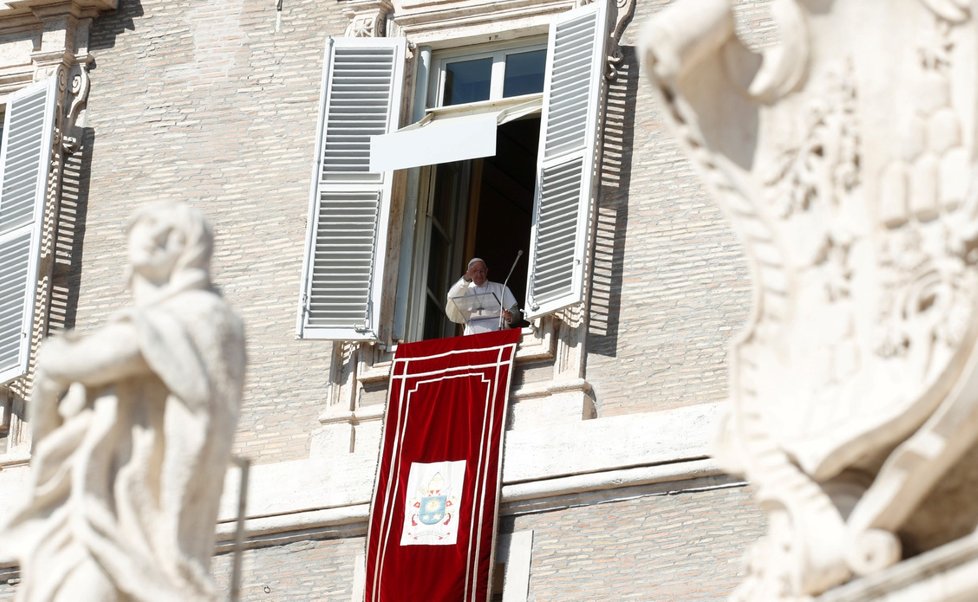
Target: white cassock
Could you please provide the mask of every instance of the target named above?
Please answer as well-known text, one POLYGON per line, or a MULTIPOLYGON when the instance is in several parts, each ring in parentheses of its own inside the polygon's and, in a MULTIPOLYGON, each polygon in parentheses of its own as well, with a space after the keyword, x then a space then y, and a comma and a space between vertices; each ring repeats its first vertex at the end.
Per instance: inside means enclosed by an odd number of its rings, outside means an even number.
MULTIPOLYGON (((466 315, 460 307, 457 298, 473 295, 493 293, 504 308, 514 312, 519 307, 516 299, 508 287, 500 283, 488 281, 483 286, 478 286, 473 282, 467 282, 461 278, 450 288, 447 295, 446 312, 449 319, 456 323, 465 324, 464 335, 500 330, 500 312, 494 308, 489 310, 476 310, 466 315)), ((502 328, 508 327, 507 321, 502 319, 502 328)))

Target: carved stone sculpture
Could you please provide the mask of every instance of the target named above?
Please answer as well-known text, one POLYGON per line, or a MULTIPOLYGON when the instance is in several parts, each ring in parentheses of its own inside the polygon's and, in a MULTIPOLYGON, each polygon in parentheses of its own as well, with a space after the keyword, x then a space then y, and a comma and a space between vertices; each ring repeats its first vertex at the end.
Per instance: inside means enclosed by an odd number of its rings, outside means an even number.
POLYGON ((101 328, 84 336, 73 333, 48 340, 39 353, 30 408, 33 444, 29 498, 0 534, 0 549, 20 559, 23 577, 17 599, 26 601, 111 600, 179 601, 215 599, 216 595, 209 571, 218 505, 238 415, 245 365, 243 324, 210 285, 209 270, 213 235, 200 213, 186 205, 154 204, 139 211, 129 225, 129 253, 134 306, 117 314, 101 328))
MULTIPOLYGON (((729 471, 746 475, 768 520, 768 534, 752 551, 748 577, 733 597, 754 600, 803 600, 857 576, 871 574, 949 540, 948 517, 927 513, 922 500, 936 493, 978 437, 978 197, 974 177, 978 60, 975 8, 971 0, 773 0, 771 7, 781 42, 755 54, 736 35, 732 0, 679 0, 654 17, 643 32, 643 66, 692 163, 741 234, 756 283, 752 317, 729 353, 732 404, 716 455, 729 471)), ((974 502, 959 511, 974 520, 974 502)), ((978 596, 978 566, 969 586, 978 596)))

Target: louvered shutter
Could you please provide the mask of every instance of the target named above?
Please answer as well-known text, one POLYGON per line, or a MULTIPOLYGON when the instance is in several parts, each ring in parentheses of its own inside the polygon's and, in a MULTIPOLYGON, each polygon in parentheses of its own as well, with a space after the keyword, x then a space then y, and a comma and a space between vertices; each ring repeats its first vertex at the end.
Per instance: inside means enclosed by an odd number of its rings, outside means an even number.
POLYGON ((600 1, 560 15, 551 25, 550 32, 536 183, 533 223, 531 233, 527 295, 527 316, 534 317, 582 302, 587 238, 592 199, 596 189, 595 161, 597 154, 601 84, 605 60, 607 32, 607 3, 600 1))
POLYGON ((319 150, 311 201, 298 329, 300 337, 339 340, 377 340, 391 191, 392 172, 378 173, 369 171, 370 136, 388 133, 397 128, 402 84, 405 43, 403 38, 338 38, 329 40, 326 50, 318 141, 319 150))
POLYGON ((26 373, 33 325, 35 292, 39 266, 40 242, 51 154, 57 86, 55 78, 49 78, 10 95, 7 103, 0 154, 0 382, 5 383, 26 373))

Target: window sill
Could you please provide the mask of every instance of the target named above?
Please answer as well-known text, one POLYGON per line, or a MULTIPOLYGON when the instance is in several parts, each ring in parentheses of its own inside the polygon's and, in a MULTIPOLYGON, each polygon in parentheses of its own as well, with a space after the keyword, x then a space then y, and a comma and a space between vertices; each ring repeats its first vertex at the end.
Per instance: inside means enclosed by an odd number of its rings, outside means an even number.
MULTIPOLYGON (((530 326, 522 328, 520 341, 514 362, 518 363, 554 359, 554 349, 557 320, 552 316, 544 316, 530 326)), ((357 378, 362 383, 374 383, 388 379, 390 373, 393 355, 396 350, 397 344, 391 346, 390 351, 391 359, 376 363, 360 373, 357 378)))
POLYGON ((17 450, 6 454, 0 455, 0 471, 29 465, 30 460, 30 453, 26 451, 21 451, 17 450))
MULTIPOLYGON (((555 358, 556 333, 559 321, 556 317, 548 315, 534 321, 531 326, 523 328, 515 359, 516 364, 550 360, 555 358)), ((370 404, 350 410, 349 406, 339 405, 330 406, 320 415, 319 422, 324 425, 346 424, 355 425, 365 422, 380 421, 383 417, 385 404, 370 404)), ((371 365, 367 362, 361 362, 356 378, 361 388, 376 388, 383 385, 389 380, 393 355, 397 348, 394 344, 388 353, 382 354, 390 359, 375 362, 371 365)), ((535 387, 528 385, 512 393, 515 399, 523 399, 543 397, 557 390, 552 386, 545 390, 537 391, 535 387)), ((363 343, 364 348, 373 344, 363 343)))

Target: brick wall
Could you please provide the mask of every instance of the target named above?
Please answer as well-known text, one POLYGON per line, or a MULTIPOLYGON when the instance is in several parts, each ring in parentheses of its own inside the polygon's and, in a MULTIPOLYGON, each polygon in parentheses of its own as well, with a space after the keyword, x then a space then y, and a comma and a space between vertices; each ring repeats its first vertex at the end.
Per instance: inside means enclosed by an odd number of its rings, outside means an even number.
POLYGON ((504 518, 500 527, 504 532, 533 529, 533 541, 529 600, 537 602, 591 600, 639 600, 647 602, 700 602, 725 600, 743 575, 742 558, 748 543, 762 534, 763 521, 752 505, 743 487, 671 495, 646 497, 537 514, 504 518))
POLYGON ((229 0, 217 3, 143 0, 120 3, 119 10, 94 21, 91 46, 96 59, 87 117, 92 154, 77 322, 81 330, 102 323, 111 311, 128 303, 123 272, 125 219, 136 206, 159 199, 189 200, 208 214, 217 235, 213 277, 231 303, 242 313, 247 325, 249 368, 243 411, 237 437, 237 451, 264 463, 308 456, 308 434, 319 425, 317 417, 324 407, 331 342, 296 340, 294 332, 314 149, 325 34, 342 34, 346 22, 334 2, 297 0, 284 2, 281 31, 274 32, 275 3, 264 0, 229 0))
MULTIPOLYGON (((602 600, 640 600, 646 602, 703 602, 724 600, 743 576, 742 559, 748 544, 762 534, 763 520, 750 503, 744 487, 730 488, 637 498, 526 515, 501 517, 499 532, 533 530, 529 600, 536 602, 566 602, 602 600)), ((243 601, 295 600, 348 601, 352 593, 353 562, 365 550, 363 537, 338 540, 308 541, 244 552, 241 597, 243 601)), ((214 574, 221 587, 227 589, 231 570, 231 555, 215 557, 214 574)))
MULTIPOLYGON (((364 539, 360 537, 336 540, 305 541, 279 546, 245 551, 242 560, 242 577, 240 585, 240 601, 268 601, 309 602, 338 601, 347 602, 351 599, 354 565, 357 555, 364 553, 364 539)), ((216 557, 212 566, 212 571, 220 589, 229 592, 232 565, 232 555, 223 554, 216 557)))
MULTIPOLYGON (((751 285, 743 250, 731 225, 707 194, 664 121, 663 112, 638 64, 636 45, 644 22, 669 2, 638 2, 636 13, 623 38, 624 61, 618 78, 610 83, 601 194, 598 210, 591 311, 588 337, 587 378, 594 385, 599 417, 656 410, 726 398, 727 389, 726 354, 730 339, 746 321, 750 304, 751 285)), ((768 0, 743 0, 737 4, 738 29, 754 47, 770 43, 776 36, 766 12, 768 0)))

